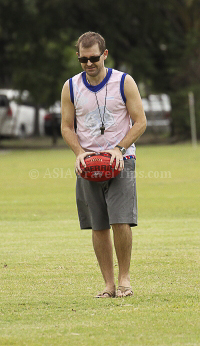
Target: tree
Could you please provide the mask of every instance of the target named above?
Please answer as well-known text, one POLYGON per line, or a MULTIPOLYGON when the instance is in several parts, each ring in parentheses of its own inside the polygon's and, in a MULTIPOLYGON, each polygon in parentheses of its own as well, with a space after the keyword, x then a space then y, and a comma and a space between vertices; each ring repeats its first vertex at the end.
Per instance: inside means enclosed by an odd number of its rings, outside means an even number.
MULTIPOLYGON (((0 83, 4 85, 11 85, 17 88, 29 90, 33 100, 37 107, 42 104, 51 105, 59 99, 62 86, 66 79, 79 72, 80 68, 75 58, 75 40, 85 31, 97 31, 105 37, 113 65, 117 68, 124 68, 133 75, 137 83, 142 81, 147 87, 147 92, 171 92, 175 110, 176 104, 174 95, 178 95, 180 88, 182 93, 192 87, 197 95, 200 75, 199 59, 200 55, 200 21, 199 16, 200 0, 167 0, 163 3, 159 0, 150 1, 146 0, 108 0, 18 0, 14 2, 10 0, 1 0, 0 9, 0 38, 1 48, 0 63, 6 67, 0 74, 0 83)), ((174 121, 179 118, 174 111, 174 121)), ((180 126, 180 122, 175 126, 180 126)))
POLYGON ((58 7, 54 1, 49 1, 19 0, 17 4, 9 0, 3 0, 0 9, 0 16, 2 19, 2 24, 0 34, 0 42, 2 42, 3 52, 1 60, 7 68, 0 76, 2 85, 7 86, 11 86, 20 90, 25 89, 29 91, 33 102, 35 106, 35 135, 39 135, 39 123, 38 119, 39 113, 39 107, 42 105, 49 106, 59 99, 62 86, 66 79, 70 77, 72 73, 77 73, 80 68, 78 63, 72 63, 72 57, 75 53, 75 48, 72 47, 72 40, 69 34, 62 30, 59 20, 62 9, 58 7))
POLYGON ((167 0, 167 6, 163 7, 164 12, 171 26, 171 39, 169 40, 167 52, 168 77, 171 89, 173 109, 173 120, 176 133, 181 133, 190 136, 190 126, 188 100, 188 92, 193 90, 196 101, 197 127, 199 137, 200 135, 200 105, 199 101, 200 87, 200 19, 199 15, 200 11, 200 0, 167 0))

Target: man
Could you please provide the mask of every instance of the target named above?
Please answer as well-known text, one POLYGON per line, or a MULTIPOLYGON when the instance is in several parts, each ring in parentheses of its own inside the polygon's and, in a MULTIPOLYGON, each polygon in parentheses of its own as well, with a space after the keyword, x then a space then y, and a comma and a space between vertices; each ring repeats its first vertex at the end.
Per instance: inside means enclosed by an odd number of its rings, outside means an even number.
POLYGON ((95 297, 99 298, 120 297, 132 296, 133 292, 131 287, 129 271, 130 267, 132 244, 132 234, 131 227, 137 225, 137 206, 134 170, 135 166, 135 147, 134 143, 146 129, 146 119, 138 89, 132 77, 119 71, 105 67, 104 63, 108 55, 104 38, 99 34, 92 32, 88 32, 79 37, 77 44, 77 56, 84 72, 73 77, 64 84, 62 92, 62 134, 64 139, 74 152, 76 156, 76 164, 77 182, 76 191, 77 205, 81 229, 92 229, 92 236, 94 249, 106 286, 104 291, 95 297), (111 164, 116 158, 116 167, 122 172, 115 178, 111 179, 107 182, 90 182, 80 177, 81 170, 80 163, 85 166, 84 158, 90 153, 103 151, 111 154, 111 164), (117 257, 119 270, 117 293, 115 288, 113 261, 112 243, 110 233, 110 225, 112 225, 114 240, 114 245, 117 257), (74 116, 77 124, 76 132, 74 128, 74 116))

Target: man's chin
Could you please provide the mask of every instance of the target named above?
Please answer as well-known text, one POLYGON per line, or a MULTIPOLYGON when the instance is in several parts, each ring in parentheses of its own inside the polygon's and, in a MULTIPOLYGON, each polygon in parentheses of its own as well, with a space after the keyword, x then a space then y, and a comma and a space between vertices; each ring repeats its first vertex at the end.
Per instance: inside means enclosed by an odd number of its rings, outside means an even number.
POLYGON ((86 73, 90 76, 93 76, 94 77, 98 75, 98 70, 96 68, 92 68, 90 69, 86 69, 86 73))

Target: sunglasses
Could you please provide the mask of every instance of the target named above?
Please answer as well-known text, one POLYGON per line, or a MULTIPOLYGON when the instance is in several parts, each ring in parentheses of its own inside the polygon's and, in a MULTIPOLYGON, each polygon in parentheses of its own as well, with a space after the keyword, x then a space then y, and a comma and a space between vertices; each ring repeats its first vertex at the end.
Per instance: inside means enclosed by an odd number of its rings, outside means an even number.
POLYGON ((89 59, 91 63, 94 63, 99 61, 101 56, 103 53, 101 55, 97 56, 92 56, 88 58, 86 57, 78 57, 79 62, 82 63, 87 63, 89 59))

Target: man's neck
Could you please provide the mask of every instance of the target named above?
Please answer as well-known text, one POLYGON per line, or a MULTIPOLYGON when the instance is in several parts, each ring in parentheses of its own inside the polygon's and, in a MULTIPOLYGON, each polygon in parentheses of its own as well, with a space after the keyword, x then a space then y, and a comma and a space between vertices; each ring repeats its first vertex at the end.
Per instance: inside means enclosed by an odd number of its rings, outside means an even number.
POLYGON ((102 73, 95 77, 89 76, 87 74, 86 72, 86 76, 87 82, 91 85, 97 85, 101 83, 106 76, 107 74, 107 68, 104 67, 103 71, 102 72, 102 73))

